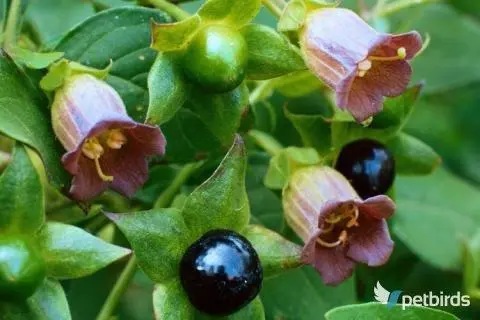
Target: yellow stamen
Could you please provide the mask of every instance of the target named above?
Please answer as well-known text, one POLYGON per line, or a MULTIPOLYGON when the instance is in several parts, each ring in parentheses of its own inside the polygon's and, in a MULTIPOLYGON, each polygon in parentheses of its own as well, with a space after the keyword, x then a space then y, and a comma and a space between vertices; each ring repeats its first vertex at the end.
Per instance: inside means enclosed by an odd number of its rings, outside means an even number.
POLYGON ((333 248, 338 246, 346 242, 348 234, 347 233, 344 229, 340 234, 338 240, 332 243, 328 242, 325 241, 319 238, 317 240, 318 243, 323 246, 329 248, 333 248))
POLYGON ((114 178, 113 176, 109 176, 104 174, 100 165, 99 158, 100 157, 98 157, 94 159, 95 164, 97 172, 97 173, 102 180, 106 182, 111 182, 115 179, 114 178))
POLYGON ((354 226, 359 226, 358 220, 359 214, 358 206, 354 205, 352 219, 348 221, 346 225, 348 229, 354 226))
POLYGON ((392 61, 405 60, 407 55, 407 51, 405 47, 402 47, 397 50, 397 55, 392 57, 384 57, 370 56, 369 55, 368 60, 373 61, 392 61))
POLYGON ((109 131, 108 136, 106 142, 107 146, 112 149, 121 149, 123 145, 127 142, 127 138, 126 137, 122 132, 121 130, 116 129, 109 131))

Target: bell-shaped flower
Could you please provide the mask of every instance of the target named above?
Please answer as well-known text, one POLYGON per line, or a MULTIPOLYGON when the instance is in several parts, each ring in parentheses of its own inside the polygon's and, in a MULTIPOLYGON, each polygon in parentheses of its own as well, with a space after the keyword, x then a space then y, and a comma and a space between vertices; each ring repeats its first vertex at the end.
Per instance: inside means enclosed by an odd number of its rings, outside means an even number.
POLYGON ((395 204, 389 197, 381 195, 362 200, 347 180, 340 173, 329 167, 308 167, 295 172, 284 192, 283 203, 286 221, 296 233, 305 243, 302 254, 302 261, 313 266, 320 274, 325 284, 336 285, 350 277, 357 263, 363 263, 369 266, 380 266, 387 262, 392 252, 394 244, 390 237, 386 219, 394 213, 395 204))
POLYGON ((384 97, 394 97, 403 93, 409 84, 412 72, 409 62, 422 49, 422 40, 420 35, 415 31, 403 34, 394 35, 377 32, 356 14, 348 9, 334 8, 315 10, 308 17, 301 38, 301 46, 307 65, 313 73, 335 91, 337 106, 343 110, 348 110, 359 123, 382 111, 384 97))
POLYGON ((70 191, 73 200, 86 201, 98 195, 110 186, 114 190, 126 196, 133 196, 136 190, 144 184, 148 177, 148 165, 147 158, 154 155, 161 155, 165 153, 166 141, 159 127, 137 123, 128 116, 124 103, 118 93, 106 83, 88 74, 84 74, 68 78, 64 85, 56 91, 52 111, 52 123, 56 135, 67 151, 62 160, 64 166, 69 173, 74 176, 70 191))

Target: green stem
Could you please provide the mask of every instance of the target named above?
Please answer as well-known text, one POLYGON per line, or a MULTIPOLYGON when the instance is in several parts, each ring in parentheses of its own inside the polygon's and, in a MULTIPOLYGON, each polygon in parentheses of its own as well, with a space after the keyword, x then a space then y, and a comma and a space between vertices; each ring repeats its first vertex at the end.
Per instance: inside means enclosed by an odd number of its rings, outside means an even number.
POLYGON ((101 310, 96 320, 109 320, 112 314, 115 310, 117 306, 120 299, 127 288, 136 271, 137 261, 135 255, 132 255, 124 270, 122 272, 114 287, 110 293, 101 310))
POLYGON ((250 105, 253 105, 269 97, 273 92, 273 84, 272 80, 266 80, 264 81, 259 83, 251 93, 249 99, 250 105))
POLYGON ((263 4, 275 17, 279 18, 281 17, 283 8, 280 8, 277 4, 277 3, 272 0, 262 0, 263 4))
POLYGON ((174 4, 171 3, 165 0, 144 0, 142 1, 147 2, 159 9, 164 11, 170 15, 178 21, 184 20, 190 17, 190 14, 174 4))
POLYGON ((4 39, 4 46, 7 50, 12 48, 16 45, 17 35, 17 29, 20 12, 21 6, 21 0, 12 0, 11 2, 9 11, 5 28, 4 39))
POLYGON ((378 17, 384 17, 390 15, 407 8, 413 6, 423 4, 434 3, 442 1, 440 0, 398 0, 394 2, 391 2, 393 3, 383 5, 379 10, 374 13, 378 17))
POLYGON ((188 179, 203 163, 202 161, 197 163, 193 163, 185 165, 176 176, 172 183, 165 189, 156 201, 153 208, 158 209, 167 207, 172 201, 174 196, 177 194, 180 188, 188 179))

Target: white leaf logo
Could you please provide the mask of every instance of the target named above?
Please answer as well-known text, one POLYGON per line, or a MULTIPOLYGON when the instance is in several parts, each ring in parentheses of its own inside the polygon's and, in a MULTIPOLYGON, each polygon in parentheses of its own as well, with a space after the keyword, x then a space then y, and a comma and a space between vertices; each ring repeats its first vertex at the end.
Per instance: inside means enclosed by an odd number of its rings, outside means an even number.
POLYGON ((375 299, 379 302, 383 304, 387 304, 388 300, 389 300, 390 292, 381 286, 380 282, 378 280, 374 289, 374 293, 375 299))

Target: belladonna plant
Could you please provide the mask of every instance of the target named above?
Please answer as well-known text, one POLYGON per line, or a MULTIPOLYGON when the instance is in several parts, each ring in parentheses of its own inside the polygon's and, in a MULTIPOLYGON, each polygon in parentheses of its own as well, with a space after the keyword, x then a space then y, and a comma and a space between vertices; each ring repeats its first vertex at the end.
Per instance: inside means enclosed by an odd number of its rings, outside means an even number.
POLYGON ((311 264, 321 275, 325 284, 336 285, 342 282, 351 275, 357 262, 366 264, 370 266, 380 266, 387 262, 393 250, 393 243, 390 237, 386 220, 394 213, 395 205, 389 197, 381 195, 362 200, 349 183, 341 174, 329 167, 310 167, 296 171, 284 192, 283 205, 286 219, 288 223, 297 234, 305 243, 302 254, 302 261, 307 264, 311 264))
POLYGON ((88 74, 84 74, 68 78, 62 87, 56 90, 52 111, 52 122, 55 133, 67 151, 62 159, 65 169, 74 176, 70 192, 72 197, 77 200, 86 201, 98 195, 110 185, 116 191, 127 196, 132 196, 138 188, 142 186, 148 177, 148 164, 146 158, 155 155, 161 155, 165 153, 166 141, 160 129, 154 126, 137 123, 128 116, 123 101, 116 91, 106 83, 88 74))
POLYGON ((394 97, 403 93, 409 84, 412 72, 409 60, 415 57, 422 47, 422 38, 416 31, 398 35, 394 35, 377 32, 353 12, 347 9, 332 8, 314 11, 308 15, 301 37, 301 44, 307 65, 313 73, 335 91, 338 107, 351 113, 359 123, 381 111, 383 107, 384 97, 394 97))

